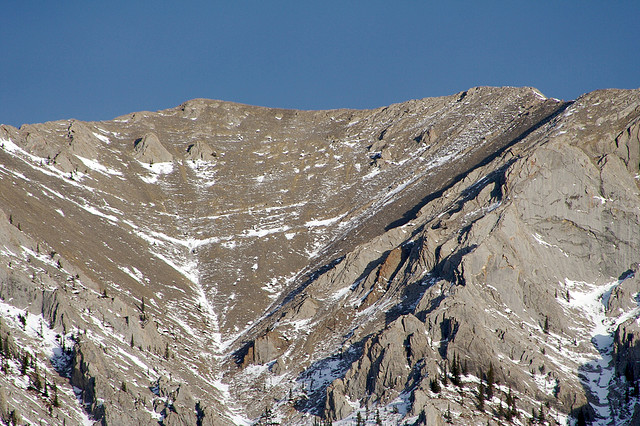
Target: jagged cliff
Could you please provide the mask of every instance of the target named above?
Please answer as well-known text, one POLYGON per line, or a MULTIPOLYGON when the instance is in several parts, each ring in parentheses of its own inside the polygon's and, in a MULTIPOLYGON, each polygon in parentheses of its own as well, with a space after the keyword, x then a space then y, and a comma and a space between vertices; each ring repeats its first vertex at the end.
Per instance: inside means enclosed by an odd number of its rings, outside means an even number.
POLYGON ((276 421, 288 424, 379 422, 387 424, 476 424, 537 421, 565 423, 629 424, 640 420, 638 388, 638 269, 640 206, 640 91, 595 91, 569 103, 547 98, 532 88, 482 88, 446 97, 411 101, 373 110, 297 111, 261 108, 210 100, 194 100, 167 111, 134 113, 105 122, 66 121, 0 128, 0 336, 2 340, 0 415, 5 420, 117 424, 241 424, 276 421))

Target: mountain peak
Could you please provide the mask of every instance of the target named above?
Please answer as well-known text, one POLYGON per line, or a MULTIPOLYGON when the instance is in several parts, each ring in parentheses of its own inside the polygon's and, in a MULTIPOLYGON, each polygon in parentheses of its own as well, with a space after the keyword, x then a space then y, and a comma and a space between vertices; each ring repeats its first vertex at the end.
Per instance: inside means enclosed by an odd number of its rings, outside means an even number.
POLYGON ((634 297, 640 290, 635 271, 639 201, 640 91, 595 91, 569 103, 546 97, 534 88, 477 87, 450 96, 415 100, 369 110, 296 111, 198 99, 162 111, 133 113, 103 122, 62 121, 0 129, 0 259, 0 337, 8 344, 0 417, 17 409, 25 421, 130 424, 245 424, 274 421, 290 424, 367 419, 391 424, 454 421, 465 425, 491 418, 529 420, 532 411, 560 423, 584 418, 605 425, 613 416, 621 422, 635 419, 635 323, 640 311, 634 297))

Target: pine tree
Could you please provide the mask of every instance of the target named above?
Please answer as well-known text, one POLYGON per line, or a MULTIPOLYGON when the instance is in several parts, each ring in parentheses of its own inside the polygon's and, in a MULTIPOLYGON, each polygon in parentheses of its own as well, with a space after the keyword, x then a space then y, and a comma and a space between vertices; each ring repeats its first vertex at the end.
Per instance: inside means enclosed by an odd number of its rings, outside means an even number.
POLYGON ((5 390, 3 387, 0 387, 0 420, 6 419, 6 416, 8 412, 8 405, 5 390))
POLYGON ((53 389, 53 398, 52 405, 57 408, 58 407, 60 406, 58 398, 58 393, 56 384, 54 382, 53 389))
POLYGON ((382 422, 379 414, 379 410, 377 408, 376 411, 376 425, 382 426, 382 422))
POLYGON ((548 334, 549 332, 549 320, 548 316, 545 316, 544 328, 543 330, 545 334, 548 334))
POLYGON ((546 421, 544 413, 544 408, 542 402, 541 404, 538 419, 539 423, 541 424, 545 424, 546 421))
POLYGON ((506 398, 507 404, 508 419, 510 420, 511 418, 516 417, 518 416, 518 412, 516 406, 516 399, 513 395, 511 387, 509 385, 509 391, 506 398))
POLYGON ((439 393, 441 390, 441 388, 440 383, 438 379, 432 379, 430 382, 430 387, 431 391, 435 393, 439 393))
POLYGON ((448 385, 448 383, 447 368, 445 363, 442 376, 442 383, 444 387, 447 387, 448 385))
POLYGON ((457 386, 461 386, 460 368, 459 361, 456 356, 456 354, 454 354, 453 361, 451 369, 452 378, 451 379, 452 383, 457 386))
POLYGON ((478 408, 480 411, 484 411, 485 396, 485 392, 484 385, 481 380, 478 386, 478 408))
POLYGON ((490 366, 487 375, 487 395, 490 400, 493 397, 494 385, 495 382, 494 371, 492 363, 490 363, 490 366))
POLYGON ((10 358, 11 356, 9 345, 9 338, 8 334, 4 340, 3 339, 2 346, 2 350, 6 358, 10 358))
POLYGON ((360 412, 358 410, 356 418, 356 426, 364 426, 364 423, 360 412))
POLYGON ((41 391, 42 387, 42 382, 38 371, 37 368, 35 368, 33 376, 33 384, 34 388, 38 391, 41 391))
POLYGON ((22 358, 21 372, 24 376, 26 374, 28 369, 29 363, 29 356, 28 352, 25 352, 22 358))

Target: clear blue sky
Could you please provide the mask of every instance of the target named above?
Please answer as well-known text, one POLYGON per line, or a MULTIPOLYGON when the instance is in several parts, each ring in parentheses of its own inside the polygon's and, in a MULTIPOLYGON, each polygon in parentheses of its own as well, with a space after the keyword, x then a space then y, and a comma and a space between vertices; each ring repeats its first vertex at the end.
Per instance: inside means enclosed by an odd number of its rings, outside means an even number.
POLYGON ((3 1, 0 10, 0 123, 15 125, 60 119, 103 120, 135 111, 166 109, 198 96, 258 105, 301 109, 368 108, 418 98, 452 94, 477 85, 535 86, 548 96, 569 99, 598 88, 636 88, 640 86, 640 1, 359 1, 268 1, 240 0, 189 2, 139 1, 3 1))

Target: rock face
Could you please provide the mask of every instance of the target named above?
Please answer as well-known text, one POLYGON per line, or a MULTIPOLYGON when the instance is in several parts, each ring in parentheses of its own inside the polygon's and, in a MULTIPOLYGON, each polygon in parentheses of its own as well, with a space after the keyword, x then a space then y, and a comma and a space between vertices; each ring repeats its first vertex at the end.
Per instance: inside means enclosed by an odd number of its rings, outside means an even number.
POLYGON ((134 146, 134 156, 138 161, 151 164, 156 163, 171 162, 174 158, 161 143, 158 138, 154 133, 146 133, 143 137, 135 141, 134 146))
POLYGON ((640 91, 598 90, 569 103, 547 98, 532 88, 481 88, 439 98, 416 100, 373 110, 298 111, 260 108, 199 98, 167 111, 134 113, 106 122, 61 121, 20 127, 0 126, 0 368, 0 418, 63 423, 224 425, 260 423, 309 424, 322 420, 392 424, 524 424, 537 418, 556 423, 631 424, 640 417, 638 326, 640 197, 640 91))

